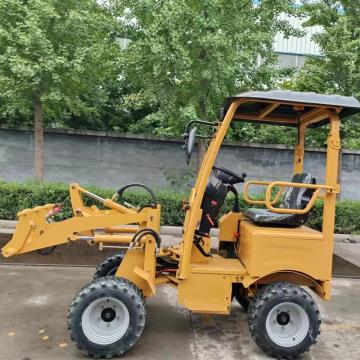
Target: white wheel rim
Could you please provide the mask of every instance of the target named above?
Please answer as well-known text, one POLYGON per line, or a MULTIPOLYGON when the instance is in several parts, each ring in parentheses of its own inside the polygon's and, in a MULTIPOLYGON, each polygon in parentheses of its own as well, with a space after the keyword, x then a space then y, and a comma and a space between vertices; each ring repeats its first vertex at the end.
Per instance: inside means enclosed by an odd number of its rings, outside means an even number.
POLYGON ((310 327, 309 317, 303 308, 297 304, 290 302, 284 302, 274 307, 268 314, 266 321, 266 331, 271 340, 276 344, 283 347, 290 347, 298 345, 305 339, 310 327))
POLYGON ((82 315, 82 329, 86 337, 92 342, 101 345, 108 345, 114 343, 122 338, 129 327, 130 321, 130 317, 129 312, 125 305, 119 300, 114 298, 106 297, 97 300, 88 305, 82 315))

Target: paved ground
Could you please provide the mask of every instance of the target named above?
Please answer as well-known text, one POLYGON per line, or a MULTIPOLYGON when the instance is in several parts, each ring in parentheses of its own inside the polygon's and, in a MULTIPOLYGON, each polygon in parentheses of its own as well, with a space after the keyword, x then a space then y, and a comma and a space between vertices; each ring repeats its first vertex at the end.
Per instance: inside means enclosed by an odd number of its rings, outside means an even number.
MULTIPOLYGON (((78 289, 91 278, 93 269, 74 267, 38 267, 1 265, 0 270, 1 306, 0 311, 0 360, 63 360, 86 359, 69 340, 66 329, 66 315, 68 306, 78 289)), ((194 314, 176 305, 176 293, 172 288, 163 287, 155 298, 149 299, 147 303, 148 315, 146 328, 142 337, 133 349, 122 358, 138 360, 151 358, 157 360, 180 359, 212 360, 267 359, 253 342, 249 334, 246 323, 246 316, 238 304, 234 303, 230 316, 222 316, 204 317, 198 314, 194 314)), ((333 299, 330 303, 319 302, 323 318, 322 333, 318 344, 313 347, 311 353, 305 355, 303 360, 334 359, 351 360, 360 359, 358 347, 360 340, 360 280, 338 279, 334 279, 333 299)))

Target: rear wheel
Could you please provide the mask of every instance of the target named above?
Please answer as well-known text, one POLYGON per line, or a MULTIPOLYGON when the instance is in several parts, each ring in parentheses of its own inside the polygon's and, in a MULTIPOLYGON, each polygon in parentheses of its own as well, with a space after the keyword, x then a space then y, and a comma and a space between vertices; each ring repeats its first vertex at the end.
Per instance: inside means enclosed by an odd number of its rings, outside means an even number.
POLYGON ((83 288, 75 298, 70 307, 68 315, 68 328, 71 338, 80 349, 86 351, 90 356, 98 358, 110 358, 123 354, 134 345, 141 335, 145 325, 145 317, 146 313, 143 296, 138 288, 132 283, 122 278, 108 277, 104 277, 90 283, 83 288))
POLYGON ((248 316, 248 320, 250 332, 254 340, 261 349, 268 354, 277 358, 290 359, 296 357, 309 350, 312 344, 316 343, 316 339, 318 335, 321 322, 318 308, 313 298, 302 288, 294 284, 281 282, 283 283, 273 283, 263 288, 253 299, 249 307, 248 316))
POLYGON ((121 252, 118 254, 114 255, 107 258, 97 265, 93 278, 94 278, 94 280, 107 276, 114 276, 123 259, 125 253, 121 252))
POLYGON ((250 303, 250 299, 247 295, 247 291, 242 284, 235 283, 234 285, 233 283, 232 298, 235 298, 239 304, 243 307, 245 311, 249 311, 248 310, 250 303))
POLYGON ((238 302, 244 309, 246 311, 248 310, 250 303, 250 301, 249 297, 246 296, 242 296, 238 294, 236 294, 235 297, 238 302))

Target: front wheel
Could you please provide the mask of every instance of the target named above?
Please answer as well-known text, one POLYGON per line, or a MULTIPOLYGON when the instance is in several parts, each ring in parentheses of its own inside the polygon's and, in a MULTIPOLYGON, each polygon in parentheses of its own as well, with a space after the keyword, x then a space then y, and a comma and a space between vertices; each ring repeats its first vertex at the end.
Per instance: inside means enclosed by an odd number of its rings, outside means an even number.
POLYGON ((145 325, 145 318, 146 314, 143 296, 137 287, 132 283, 124 279, 110 276, 101 278, 90 283, 84 287, 74 299, 70 307, 68 315, 68 328, 71 338, 75 343, 79 349, 84 350, 91 356, 97 358, 110 358, 123 354, 134 345, 141 335, 145 325))
POLYGON ((318 308, 313 298, 302 288, 294 284, 282 282, 278 282, 269 285, 263 288, 254 298, 249 307, 248 316, 248 320, 250 332, 254 340, 261 349, 269 355, 279 358, 286 359, 294 358, 309 350, 312 344, 316 343, 316 339, 318 335, 321 322, 318 308))
POLYGON ((124 252, 120 252, 120 253, 114 255, 107 258, 97 265, 93 278, 94 278, 94 280, 107 276, 114 276, 116 273, 124 257, 124 252))

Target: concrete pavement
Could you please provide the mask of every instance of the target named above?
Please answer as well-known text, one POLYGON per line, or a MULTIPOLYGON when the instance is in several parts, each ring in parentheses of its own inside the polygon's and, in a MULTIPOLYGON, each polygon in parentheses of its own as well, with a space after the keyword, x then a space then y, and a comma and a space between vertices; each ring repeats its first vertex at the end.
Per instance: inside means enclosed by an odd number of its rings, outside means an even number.
MULTIPOLYGON (((86 359, 87 357, 80 353, 69 339, 66 329, 66 317, 68 307, 73 297, 85 283, 92 279, 93 267, 56 267, 9 265, 0 265, 1 304, 0 311, 0 360, 65 360, 86 359)), ((235 360, 245 359, 254 360, 267 358, 253 342, 248 331, 245 312, 234 301, 230 316, 205 316, 191 313, 177 304, 175 289, 167 287, 161 287, 156 297, 147 300, 147 324, 143 335, 135 347, 122 358, 138 360, 147 359, 166 360, 170 359, 193 360, 235 360)), ((322 333, 317 344, 313 346, 312 351, 304 356, 304 360, 336 359, 349 360, 360 359, 358 348, 360 341, 360 280, 335 278, 333 282, 333 298, 331 302, 318 301, 323 318, 322 333)))

